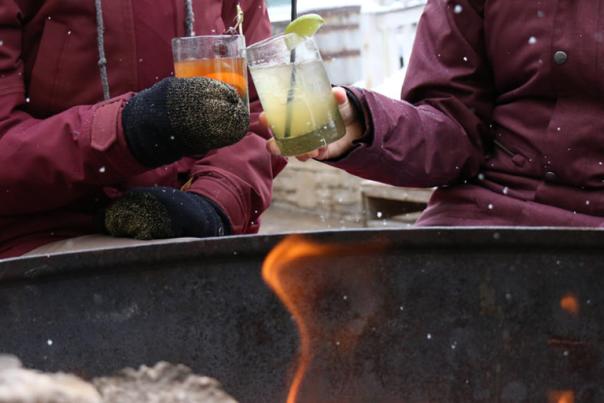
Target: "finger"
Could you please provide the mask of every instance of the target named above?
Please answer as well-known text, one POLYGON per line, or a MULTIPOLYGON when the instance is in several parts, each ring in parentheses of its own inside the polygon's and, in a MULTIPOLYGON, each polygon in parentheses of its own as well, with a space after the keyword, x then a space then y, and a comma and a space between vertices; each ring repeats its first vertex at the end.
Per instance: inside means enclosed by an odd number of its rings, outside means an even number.
POLYGON ((356 123, 357 119, 356 112, 352 105, 349 101, 346 92, 343 88, 339 87, 333 87, 332 91, 338 103, 340 114, 346 126, 356 123))
POLYGON ((314 151, 307 153, 299 155, 296 158, 300 161, 304 162, 310 159, 312 159, 318 156, 319 154, 319 150, 314 150, 314 151))
POLYGON ((329 147, 327 146, 319 148, 318 150, 318 154, 315 158, 315 159, 320 160, 324 160, 329 158, 329 147))
POLYGON ((268 140, 267 139, 266 146, 267 149, 271 154, 279 156, 281 155, 281 152, 274 138, 272 138, 268 140))
POLYGON ((269 125, 268 120, 265 113, 263 112, 261 112, 258 118, 259 119, 259 123, 263 126, 267 128, 269 128, 269 125))
POLYGON ((347 101, 347 97, 346 92, 343 88, 339 87, 335 87, 331 89, 338 104, 339 105, 343 104, 347 101))
POLYGON ((296 159, 302 162, 305 162, 313 158, 307 155, 303 155, 301 156, 297 156, 296 159))

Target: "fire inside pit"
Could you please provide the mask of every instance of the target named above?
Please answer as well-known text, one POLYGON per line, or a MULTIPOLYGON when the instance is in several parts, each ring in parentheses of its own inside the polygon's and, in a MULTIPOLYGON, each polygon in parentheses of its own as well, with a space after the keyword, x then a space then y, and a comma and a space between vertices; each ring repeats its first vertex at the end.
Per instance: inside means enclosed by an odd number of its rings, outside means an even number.
POLYGON ((316 243, 295 236, 286 239, 269 254, 263 265, 263 278, 275 292, 293 316, 300 336, 300 353, 294 377, 287 398, 287 403, 304 402, 357 402, 370 401, 377 391, 375 386, 379 385, 374 378, 375 372, 365 373, 355 370, 354 355, 358 341, 363 335, 376 330, 374 321, 383 301, 383 289, 377 280, 378 271, 363 264, 363 255, 377 251, 381 247, 373 245, 342 246, 316 243), (359 260, 348 268, 343 266, 329 270, 316 265, 316 260, 327 257, 333 258, 338 256, 356 256, 359 260), (364 394, 371 391, 371 395, 364 394), (370 387, 364 388, 368 383, 370 387))
MULTIPOLYGON (((408 290, 409 295, 449 284, 452 288, 442 294, 443 300, 432 307, 432 311, 457 310, 446 317, 457 319, 454 333, 444 334, 438 325, 422 334, 418 329, 425 328, 432 313, 426 310, 426 322, 409 326, 401 333, 401 323, 410 317, 404 309, 413 310, 414 299, 399 299, 390 283, 396 276, 374 256, 389 248, 388 242, 353 244, 312 242, 297 235, 285 239, 271 251, 263 265, 263 278, 293 316, 300 336, 299 354, 286 403, 325 402, 344 402, 348 403, 424 401, 428 402, 451 401, 495 401, 477 395, 476 386, 484 388, 485 397, 495 390, 501 391, 498 401, 545 401, 549 403, 574 403, 578 401, 600 401, 601 386, 591 385, 580 390, 548 388, 544 385, 533 391, 522 376, 505 384, 502 364, 486 369, 481 376, 471 375, 473 367, 480 368, 480 352, 486 342, 472 338, 464 330, 473 325, 468 321, 485 319, 471 316, 472 305, 463 304, 466 297, 461 295, 453 304, 445 299, 448 294, 462 292, 461 285, 467 281, 447 276, 431 279, 438 284, 424 283, 416 290, 408 290), (454 370, 450 373, 442 373, 417 382, 414 378, 433 365, 454 370), (454 360, 464 361, 459 367, 450 367, 454 360), (325 260, 339 262, 332 266, 325 264, 325 260), (436 356, 429 350, 440 350, 442 355, 436 356), (421 392, 412 389, 415 382, 421 392)), ((487 274, 473 291, 480 296, 475 307, 480 316, 495 318, 494 327, 483 331, 501 330, 500 338, 506 345, 497 358, 503 361, 514 356, 523 344, 536 347, 531 335, 542 323, 526 322, 525 339, 520 328, 515 341, 503 322, 509 306, 516 304, 518 290, 511 287, 505 295, 505 303, 497 303, 492 281, 487 274)), ((586 354, 568 370, 568 378, 561 378, 559 388, 572 384, 578 372, 585 373, 603 364, 594 362, 598 347, 561 333, 550 333, 547 343, 553 356, 561 352, 562 356, 586 354)), ((566 292, 559 299, 559 312, 551 312, 565 323, 579 322, 582 298, 573 292, 566 292)), ((545 365, 530 377, 537 378, 552 371, 545 365)), ((525 350, 526 362, 529 366, 530 352, 525 350)), ((492 359, 492 351, 484 355, 492 359)), ((550 275, 557 275, 553 267, 550 275)), ((585 303, 591 305, 589 298, 585 303)))
POLYGON ((604 293, 604 232, 592 230, 524 229, 435 229, 338 231, 305 235, 303 239, 268 236, 235 237, 4 261, 0 263, 0 351, 20 357, 25 367, 54 372, 70 372, 87 379, 161 361, 182 363, 197 373, 217 379, 235 400, 244 403, 402 402, 409 403, 451 402, 604 403, 604 293), (261 280, 264 261, 265 277, 270 279, 270 288, 261 280))

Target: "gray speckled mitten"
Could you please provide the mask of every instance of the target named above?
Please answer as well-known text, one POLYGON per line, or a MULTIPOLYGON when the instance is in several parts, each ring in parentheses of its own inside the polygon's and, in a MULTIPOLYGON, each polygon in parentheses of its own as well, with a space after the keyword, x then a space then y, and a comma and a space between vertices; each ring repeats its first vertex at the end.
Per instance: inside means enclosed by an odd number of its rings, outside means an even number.
POLYGON ((129 237, 143 240, 182 237, 204 237, 221 236, 230 233, 230 222, 223 212, 208 199, 200 195, 167 187, 133 188, 111 204, 104 212, 104 226, 106 231, 113 236, 120 237, 129 237))
POLYGON ((160 166, 177 160, 184 156, 193 156, 202 155, 211 150, 237 143, 245 134, 249 124, 249 113, 244 103, 233 88, 219 81, 203 77, 189 78, 180 78, 168 77, 133 97, 126 105, 122 113, 122 122, 126 139, 130 149, 136 159, 144 165, 150 167, 160 166))

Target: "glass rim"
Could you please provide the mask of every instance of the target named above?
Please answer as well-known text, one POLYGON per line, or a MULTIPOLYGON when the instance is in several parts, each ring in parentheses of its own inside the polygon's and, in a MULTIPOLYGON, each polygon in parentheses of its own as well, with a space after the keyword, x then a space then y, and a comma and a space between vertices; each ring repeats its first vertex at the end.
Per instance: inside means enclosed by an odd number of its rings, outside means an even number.
MULTIPOLYGON (((255 50, 260 47, 265 46, 283 39, 289 37, 300 36, 294 33, 282 33, 275 36, 271 36, 267 38, 257 42, 247 47, 246 50, 255 50)), ((310 37, 302 37, 303 39, 302 43, 312 40, 312 36, 310 37)))
POLYGON ((240 34, 232 35, 234 34, 218 34, 216 35, 200 35, 192 36, 176 37, 172 38, 172 42, 186 41, 193 40, 198 39, 196 40, 203 39, 222 39, 226 38, 243 39, 245 38, 245 36, 240 34))

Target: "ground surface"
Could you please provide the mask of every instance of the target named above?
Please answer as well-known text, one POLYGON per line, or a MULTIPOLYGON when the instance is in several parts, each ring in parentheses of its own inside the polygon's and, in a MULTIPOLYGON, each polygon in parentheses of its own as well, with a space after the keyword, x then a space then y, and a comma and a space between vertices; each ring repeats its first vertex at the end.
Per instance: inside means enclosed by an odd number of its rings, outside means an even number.
POLYGON ((319 213, 314 214, 310 213, 294 212, 278 207, 272 206, 261 217, 262 222, 261 226, 260 233, 264 234, 281 233, 335 229, 358 228, 363 226, 361 221, 352 221, 341 219, 328 217, 319 213))

